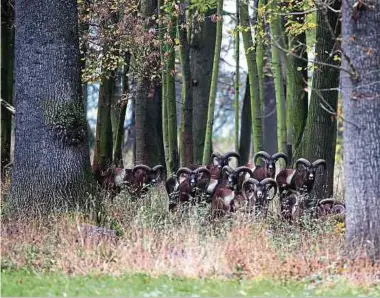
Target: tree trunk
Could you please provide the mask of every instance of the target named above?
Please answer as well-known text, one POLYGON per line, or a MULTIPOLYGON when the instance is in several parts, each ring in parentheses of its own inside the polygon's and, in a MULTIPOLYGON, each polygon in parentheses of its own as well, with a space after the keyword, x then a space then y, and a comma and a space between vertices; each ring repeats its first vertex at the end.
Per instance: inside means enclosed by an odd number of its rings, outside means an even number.
POLYGON ((103 78, 99 90, 96 131, 95 144, 95 148, 92 168, 97 178, 99 178, 99 174, 106 169, 111 166, 112 162, 113 142, 112 130, 111 117, 111 100, 112 88, 114 84, 115 78, 113 74, 110 78, 103 78))
POLYGON ((347 227, 346 238, 348 250, 353 256, 357 256, 363 247, 368 256, 374 260, 380 261, 380 157, 380 83, 379 59, 380 51, 380 42, 376 28, 380 28, 380 3, 374 1, 371 8, 353 9, 355 0, 343 1, 343 22, 342 47, 350 62, 343 58, 343 69, 350 69, 351 62, 358 76, 351 76, 342 71, 343 110, 345 119, 343 135, 344 143, 345 199, 347 208, 346 223, 347 227))
POLYGON ((277 120, 276 101, 275 94, 274 81, 272 76, 264 75, 264 110, 263 114, 264 122, 263 121, 264 129, 264 150, 271 154, 278 152, 277 135, 277 120))
POLYGON ((188 40, 188 33, 187 28, 185 22, 185 14, 179 22, 179 25, 184 28, 179 27, 178 29, 180 45, 180 53, 182 73, 182 95, 181 124, 180 147, 180 166, 190 166, 193 162, 193 139, 192 135, 193 107, 192 80, 190 58, 190 46, 188 40))
POLYGON ((176 172, 178 168, 179 160, 178 152, 177 129, 177 119, 176 102, 175 79, 175 51, 174 44, 176 36, 176 18, 172 16, 171 24, 168 29, 172 44, 168 46, 168 57, 166 73, 166 81, 167 103, 168 129, 169 158, 169 164, 170 172, 176 172))
POLYGON ((93 178, 91 173, 89 151, 87 140, 87 124, 80 92, 80 60, 77 12, 77 0, 60 1, 42 0, 33 2, 20 0, 15 2, 15 102, 16 116, 14 166, 13 168, 10 206, 12 211, 25 214, 46 214, 52 211, 82 207, 88 199, 88 192, 92 193, 93 178))
POLYGON ((239 148, 240 162, 239 166, 245 165, 249 162, 250 152, 251 147, 252 123, 251 107, 249 81, 248 74, 247 76, 245 90, 244 98, 241 117, 241 124, 240 139, 239 148))
MULTIPOLYGON (((216 37, 216 25, 210 18, 206 18, 206 20, 199 25, 194 21, 191 43, 190 53, 191 61, 191 69, 193 89, 193 162, 196 164, 201 164, 202 162, 204 146, 206 126, 208 110, 208 102, 210 91, 211 79, 211 75, 213 67, 213 60, 216 37)), ((215 9, 211 9, 205 13, 207 17, 215 13, 215 9)))
MULTIPOLYGON (((327 163, 327 174, 318 175, 308 205, 311 206, 315 203, 315 199, 333 196, 333 186, 335 155, 337 122, 335 116, 331 114, 336 112, 337 108, 338 91, 339 83, 339 69, 327 66, 315 64, 318 68, 314 70, 312 88, 308 116, 301 145, 302 147, 303 156, 311 161, 321 158, 325 159, 327 163), (325 110, 332 110, 330 113, 325 110)), ((316 38, 317 42, 315 48, 316 56, 315 60, 337 66, 341 63, 334 61, 334 55, 329 55, 336 50, 336 39, 340 34, 340 29, 339 14, 328 9, 325 16, 325 10, 321 9, 317 11, 317 27, 316 38), (335 30, 335 32, 330 31, 335 30)), ((332 6, 334 9, 339 10, 341 5, 341 0, 335 0, 332 6)))
MULTIPOLYGON (((304 31, 294 36, 288 33, 288 46, 290 51, 302 59, 289 55, 286 58, 287 71, 286 72, 286 117, 287 139, 287 156, 288 154, 290 164, 292 164, 293 150, 297 151, 300 144, 303 132, 306 124, 308 109, 308 96, 307 87, 308 77, 307 70, 308 64, 307 60, 306 37, 306 33, 304 31)), ((293 16, 293 21, 301 24, 304 24, 305 15, 296 14, 298 15, 293 16)), ((293 9, 292 12, 300 12, 300 9, 293 9)), ((293 1, 296 6, 298 1, 293 1)))
POLYGON ((214 117, 215 104, 217 91, 217 87, 219 71, 219 67, 221 47, 222 39, 222 30, 223 22, 222 18, 223 10, 223 0, 218 0, 217 13, 218 20, 216 34, 215 49, 213 63, 213 69, 212 73, 211 82, 208 110, 206 128, 205 142, 204 146, 203 159, 202 164, 205 165, 209 164, 212 151, 212 137, 214 117))
MULTIPOLYGON (((258 76, 257 74, 258 87, 259 93, 258 93, 260 105, 260 109, 262 113, 263 137, 263 148, 265 151, 265 137, 266 135, 264 122, 265 124, 264 111, 265 113, 264 94, 265 87, 264 84, 264 76, 265 78, 264 71, 265 65, 264 61, 265 53, 265 47, 266 49, 264 36, 265 28, 265 22, 262 14, 257 13, 257 24, 255 36, 256 48, 256 60, 257 70, 258 76)), ((260 10, 264 9, 265 1, 263 0, 257 0, 258 9, 260 10)))
POLYGON ((235 151, 238 152, 239 148, 239 123, 240 119, 239 114, 239 100, 240 94, 239 90, 240 80, 240 37, 239 29, 240 21, 240 11, 239 13, 240 5, 239 0, 236 0, 236 20, 235 35, 236 33, 235 40, 235 57, 236 61, 235 74, 235 102, 234 100, 235 106, 235 151))
MULTIPOLYGON (((2 21, 1 28, 1 38, 2 42, 1 49, 1 98, 11 105, 13 104, 13 75, 14 67, 13 63, 14 59, 14 16, 13 1, 7 0, 1 8, 1 17, 2 21)), ((1 172, 2 178, 4 173, 4 166, 10 163, 11 159, 11 142, 12 120, 12 115, 2 104, 1 109, 1 172)))
POLYGON ((241 24, 243 28, 242 35, 243 39, 244 49, 246 56, 248 69, 250 84, 251 110, 252 115, 253 137, 253 148, 254 152, 259 152, 257 151, 263 150, 263 138, 262 115, 262 109, 260 103, 259 87, 258 78, 258 70, 256 62, 256 52, 254 48, 250 26, 248 10, 248 3, 245 1, 240 1, 240 10, 241 24))
MULTIPOLYGON (((277 131, 278 147, 278 151, 285 152, 286 148, 286 117, 285 96, 284 83, 282 73, 281 58, 281 54, 278 46, 285 48, 284 43, 283 34, 283 30, 281 22, 281 17, 275 14, 271 18, 270 26, 271 38, 271 45, 272 57, 271 61, 275 87, 276 97, 277 121, 277 131)), ((277 11, 276 4, 274 0, 272 3, 272 11, 277 11)))
POLYGON ((164 30, 162 25, 163 19, 163 13, 160 9, 165 0, 158 0, 158 5, 159 21, 160 19, 159 26, 159 36, 161 44, 160 49, 160 58, 161 62, 164 66, 161 73, 161 79, 162 105, 161 109, 162 117, 162 130, 164 149, 166 169, 167 173, 170 173, 169 149, 168 130, 168 116, 167 101, 166 66, 166 62, 164 56, 164 30))
POLYGON ((124 135, 124 125, 128 103, 128 91, 129 86, 128 77, 131 56, 128 52, 125 56, 125 64, 122 71, 122 80, 121 78, 122 86, 122 91, 121 102, 116 102, 114 97, 114 104, 119 105, 113 111, 117 113, 114 115, 115 121, 115 125, 113 125, 114 137, 114 143, 113 162, 117 165, 123 167, 123 156, 122 158, 124 135))

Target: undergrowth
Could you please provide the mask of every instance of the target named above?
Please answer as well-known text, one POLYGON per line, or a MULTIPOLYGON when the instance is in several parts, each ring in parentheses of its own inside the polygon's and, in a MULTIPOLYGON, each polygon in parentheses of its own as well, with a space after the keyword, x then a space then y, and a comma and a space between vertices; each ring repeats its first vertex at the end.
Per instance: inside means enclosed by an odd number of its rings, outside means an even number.
POLYGON ((263 220, 240 214, 214 221, 210 220, 208 207, 189 207, 186 211, 168 212, 168 199, 163 189, 153 189, 143 198, 132 200, 127 194, 122 193, 112 199, 106 196, 104 200, 104 212, 102 221, 106 227, 116 231, 117 239, 113 236, 94 236, 84 232, 83 227, 96 224, 78 213, 59 215, 33 221, 2 219, 1 267, 3 272, 24 270, 41 273, 57 272, 71 275, 104 274, 115 276, 140 273, 156 276, 163 275, 192 278, 249 279, 265 278, 280 281, 306 281, 313 283, 323 280, 345 279, 363 286, 370 286, 380 281, 380 267, 373 264, 364 257, 353 260, 346 259, 344 253, 344 224, 331 220, 320 221, 305 217, 291 225, 275 215, 263 220))

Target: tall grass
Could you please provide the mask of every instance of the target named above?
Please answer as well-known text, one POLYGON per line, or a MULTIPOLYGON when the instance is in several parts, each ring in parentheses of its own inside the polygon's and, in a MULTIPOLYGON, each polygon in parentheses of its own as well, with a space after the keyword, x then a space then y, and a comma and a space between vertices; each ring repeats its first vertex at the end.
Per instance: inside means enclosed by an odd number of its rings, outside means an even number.
POLYGON ((25 269, 36 271, 56 271, 74 275, 93 273, 119 275, 126 273, 146 273, 152 275, 171 275, 187 277, 250 278, 272 278, 280 280, 299 279, 309 279, 312 283, 322 279, 343 277, 363 285, 370 285, 378 280, 380 268, 363 258, 353 261, 346 260, 344 256, 344 230, 341 223, 326 221, 322 222, 305 218, 300 223, 291 225, 273 217, 263 220, 256 220, 251 217, 237 214, 232 217, 211 222, 208 207, 190 208, 184 212, 170 213, 167 209, 168 200, 163 190, 158 189, 139 199, 132 199, 123 193, 112 199, 105 197, 105 213, 103 221, 108 227, 117 231, 118 237, 117 241, 113 236, 90 235, 85 228, 94 223, 79 214, 69 214, 33 221, 19 220, 2 220, 1 267, 6 270, 25 269))

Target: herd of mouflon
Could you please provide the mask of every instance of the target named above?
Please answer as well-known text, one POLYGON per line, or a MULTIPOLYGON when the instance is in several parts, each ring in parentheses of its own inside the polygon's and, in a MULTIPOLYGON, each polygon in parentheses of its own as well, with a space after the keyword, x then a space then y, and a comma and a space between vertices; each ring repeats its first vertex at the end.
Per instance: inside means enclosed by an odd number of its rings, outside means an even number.
MULTIPOLYGON (((271 155, 263 150, 254 155, 253 162, 235 168, 231 166, 231 159, 236 158, 238 163, 241 157, 235 152, 228 152, 224 154, 212 153, 211 158, 211 164, 204 166, 195 165, 179 168, 175 174, 167 178, 164 166, 158 165, 152 168, 144 164, 137 165, 132 168, 123 168, 113 167, 103 172, 94 171, 97 180, 101 187, 115 194, 125 189, 131 196, 143 196, 149 188, 164 185, 169 197, 169 210, 174 210, 183 205, 202 203, 209 204, 214 218, 220 216, 237 212, 242 212, 265 216, 268 212, 269 203, 278 193, 281 216, 288 220, 292 220, 298 217, 306 210, 315 181, 326 169, 326 161, 320 158, 312 162, 302 157, 296 160, 293 167, 288 167, 288 157, 282 152, 271 155), (276 169, 276 162, 282 160, 285 167, 280 169, 276 169)), ((328 215, 345 215, 345 205, 333 199, 322 199, 316 205, 314 214, 318 217, 324 217, 328 215)))

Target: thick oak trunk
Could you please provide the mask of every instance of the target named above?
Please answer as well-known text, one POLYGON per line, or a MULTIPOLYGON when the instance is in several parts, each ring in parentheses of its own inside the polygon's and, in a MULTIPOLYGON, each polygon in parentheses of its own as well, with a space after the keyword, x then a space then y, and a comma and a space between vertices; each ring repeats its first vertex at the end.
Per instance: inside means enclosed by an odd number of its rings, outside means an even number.
POLYGON ((31 214, 76 207, 88 199, 87 193, 91 190, 93 179, 91 172, 87 135, 87 124, 80 95, 80 58, 78 37, 77 4, 76 0, 58 1, 47 0, 35 1, 18 0, 15 6, 16 31, 15 36, 15 105, 16 111, 15 150, 10 203, 13 211, 31 214))
MULTIPOLYGON (((14 16, 13 1, 7 0, 1 8, 1 86, 1 98, 5 100, 8 104, 13 104, 13 87, 14 83, 13 77, 14 45, 14 16)), ((12 119, 12 114, 2 104, 1 109, 1 130, 0 134, 1 142, 1 170, 3 175, 4 166, 10 163, 11 157, 11 141, 12 119)))
MULTIPOLYGON (((345 120, 343 133, 344 141, 344 153, 345 199, 347 208, 346 223, 347 227, 346 238, 350 254, 355 256, 361 248, 365 248, 368 255, 375 260, 380 261, 380 134, 380 73, 379 69, 380 45, 377 28, 380 28, 380 3, 373 0, 373 6, 369 9, 365 8, 353 11, 354 0, 343 1, 343 22, 342 45, 343 49, 358 75, 352 76, 342 71, 343 111, 345 120)), ((343 57, 343 69, 350 69, 349 62, 343 57)))

